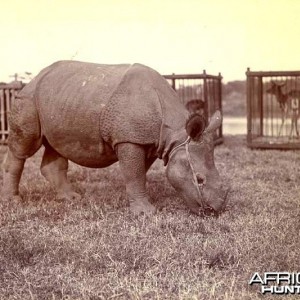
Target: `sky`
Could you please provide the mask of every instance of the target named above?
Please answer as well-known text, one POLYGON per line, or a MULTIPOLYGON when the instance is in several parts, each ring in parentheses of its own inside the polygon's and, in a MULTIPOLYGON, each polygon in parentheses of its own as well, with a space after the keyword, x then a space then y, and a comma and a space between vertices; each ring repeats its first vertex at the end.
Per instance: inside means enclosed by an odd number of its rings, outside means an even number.
POLYGON ((76 60, 107 64, 130 63, 138 62, 150 66, 162 74, 177 74, 200 73, 205 69, 208 74, 218 75, 220 71, 225 82, 244 79, 247 67, 254 71, 300 70, 300 0, 122 0, 10 0, 1 2, 0 21, 1 54, 0 59, 0 81, 8 82, 12 80, 9 76, 15 73, 22 75, 27 72, 37 75, 40 70, 58 60, 76 60))

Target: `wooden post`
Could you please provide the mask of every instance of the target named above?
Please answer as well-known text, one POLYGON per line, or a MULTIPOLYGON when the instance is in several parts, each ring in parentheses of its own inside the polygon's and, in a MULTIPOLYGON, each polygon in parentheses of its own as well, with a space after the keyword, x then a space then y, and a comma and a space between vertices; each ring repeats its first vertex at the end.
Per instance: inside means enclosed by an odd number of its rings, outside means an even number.
POLYGON ((258 91, 257 89, 258 97, 259 110, 260 122, 259 135, 262 136, 263 136, 264 133, 263 128, 263 119, 264 115, 263 108, 263 88, 262 77, 258 77, 258 91))
MULTIPOLYGON (((175 91, 176 89, 176 80, 174 76, 172 79, 172 87, 175 91)), ((171 74, 175 76, 175 73, 173 73, 171 74)))
MULTIPOLYGON (((221 73, 219 73, 218 84, 218 105, 221 113, 223 116, 222 105, 222 78, 221 73)), ((223 136, 223 121, 221 127, 220 125, 219 134, 220 136, 218 137, 222 138, 223 136)))
POLYGON ((16 90, 12 89, 10 90, 11 96, 10 98, 6 98, 6 113, 9 113, 11 109, 11 103, 15 100, 15 96, 16 90))
POLYGON ((203 88, 204 112, 204 116, 206 121, 206 125, 208 125, 210 116, 209 113, 208 95, 207 80, 206 75, 206 71, 204 70, 203 70, 203 88))
POLYGON ((247 104, 247 142, 248 146, 250 146, 252 142, 252 100, 251 96, 252 82, 253 82, 250 77, 250 68, 247 68, 246 76, 247 76, 246 80, 247 90, 246 98, 247 104))
POLYGON ((4 107, 5 109, 4 102, 5 98, 4 94, 4 90, 2 89, 1 88, 0 99, 0 126, 1 142, 4 142, 5 140, 5 114, 4 107))

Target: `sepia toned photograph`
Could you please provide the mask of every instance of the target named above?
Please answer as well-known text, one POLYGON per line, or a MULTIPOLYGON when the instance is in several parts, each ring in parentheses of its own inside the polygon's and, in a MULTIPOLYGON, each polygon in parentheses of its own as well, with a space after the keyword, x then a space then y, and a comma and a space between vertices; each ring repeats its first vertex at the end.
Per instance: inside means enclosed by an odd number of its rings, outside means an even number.
POLYGON ((138 0, 9 0, 1 4, 0 33, 2 43, 0 69, 0 300, 69 300, 144 299, 213 300, 298 299, 300 295, 300 106, 300 0, 213 0, 209 1, 189 0, 142 1, 138 0))

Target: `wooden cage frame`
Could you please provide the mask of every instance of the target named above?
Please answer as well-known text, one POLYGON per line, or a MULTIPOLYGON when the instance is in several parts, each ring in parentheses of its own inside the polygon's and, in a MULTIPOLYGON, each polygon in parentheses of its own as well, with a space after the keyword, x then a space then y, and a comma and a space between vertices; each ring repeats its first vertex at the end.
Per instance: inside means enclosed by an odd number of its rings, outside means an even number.
MULTIPOLYGON (((221 74, 217 75, 210 75, 204 70, 202 74, 178 74, 164 75, 164 76, 178 94, 180 99, 186 107, 189 101, 202 101, 203 105, 203 114, 207 123, 209 122, 210 118, 216 110, 220 110, 222 113, 222 78, 221 74)), ((222 126, 216 131, 215 143, 218 144, 223 142, 223 131, 222 126)))
POLYGON ((248 68, 246 73, 247 79, 247 143, 250 148, 277 149, 300 149, 300 71, 270 71, 266 72, 262 71, 252 71, 248 68))
POLYGON ((8 136, 9 132, 8 119, 8 115, 11 108, 11 103, 14 101, 17 94, 24 86, 24 84, 20 81, 16 81, 8 84, 0 84, 0 143, 4 145, 7 141, 8 136))

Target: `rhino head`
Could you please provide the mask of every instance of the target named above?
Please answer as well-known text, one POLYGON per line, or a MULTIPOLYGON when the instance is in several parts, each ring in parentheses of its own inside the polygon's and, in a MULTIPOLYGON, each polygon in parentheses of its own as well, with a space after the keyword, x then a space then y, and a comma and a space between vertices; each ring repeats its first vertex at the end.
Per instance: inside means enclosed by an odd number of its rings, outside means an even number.
POLYGON ((185 200, 192 211, 198 214, 208 210, 218 213, 222 211, 226 205, 229 188, 226 187, 219 174, 214 162, 214 137, 215 130, 221 126, 222 120, 221 112, 217 111, 212 117, 207 127, 205 129, 205 122, 203 117, 197 114, 192 115, 188 120, 186 124, 186 133, 189 135, 187 140, 173 148, 169 155, 169 159, 166 171, 166 174, 170 183, 185 200))

